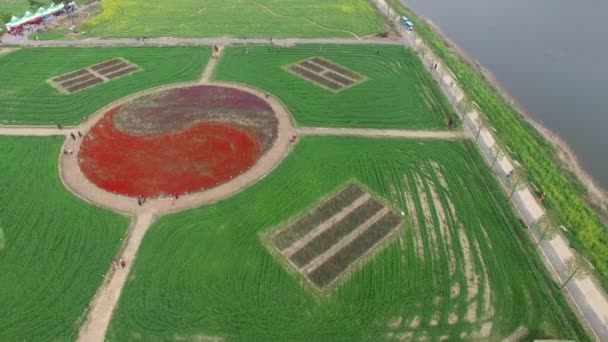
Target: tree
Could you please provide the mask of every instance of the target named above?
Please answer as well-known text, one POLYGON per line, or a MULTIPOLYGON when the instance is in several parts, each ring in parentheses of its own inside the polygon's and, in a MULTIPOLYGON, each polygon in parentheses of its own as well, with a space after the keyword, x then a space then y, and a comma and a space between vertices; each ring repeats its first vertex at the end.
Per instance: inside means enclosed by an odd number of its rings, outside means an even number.
POLYGON ((592 270, 588 262, 583 258, 579 256, 575 255, 565 260, 565 267, 564 271, 567 276, 567 278, 564 282, 560 287, 560 289, 564 288, 572 279, 582 279, 586 277, 591 274, 592 270))
POLYGON ((515 191, 520 190, 525 186, 525 182, 526 176, 525 171, 521 166, 517 165, 511 173, 511 176, 509 177, 509 181, 512 185, 513 183, 508 199, 510 201, 515 191))
POLYGON ((491 149, 494 154, 494 159, 491 165, 491 169, 493 170, 495 165, 500 158, 501 160, 504 156, 504 154, 496 142, 491 148, 491 149))
POLYGON ((471 112, 474 107, 474 106, 471 100, 465 95, 464 95, 460 102, 458 106, 461 110, 463 114, 461 118, 462 122, 464 119, 465 115, 471 112))
POLYGON ((485 120, 484 119, 484 118, 479 112, 477 116, 475 119, 475 121, 479 128, 477 134, 476 133, 475 143, 477 143, 481 133, 482 128, 483 130, 485 120))
POLYGON ((558 231, 558 222, 556 214, 552 211, 547 211, 538 221, 533 224, 533 228, 536 228, 541 234, 537 242, 537 246, 545 239, 550 239, 557 235, 558 231))

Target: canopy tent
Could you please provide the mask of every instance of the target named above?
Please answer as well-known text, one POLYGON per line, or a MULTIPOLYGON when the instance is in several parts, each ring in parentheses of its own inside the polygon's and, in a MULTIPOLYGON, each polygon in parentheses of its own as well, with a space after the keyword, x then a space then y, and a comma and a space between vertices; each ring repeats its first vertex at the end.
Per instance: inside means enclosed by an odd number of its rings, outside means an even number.
POLYGON ((22 18, 18 18, 13 16, 9 22, 5 24, 5 26, 9 32, 11 28, 18 27, 29 22, 34 23, 41 20, 45 16, 55 13, 64 9, 65 5, 62 3, 56 4, 52 3, 47 9, 41 7, 34 13, 29 12, 31 11, 26 11, 22 18))
POLYGON ((58 3, 60 4, 52 4, 46 11, 44 15, 49 15, 59 11, 63 9, 66 6, 62 3, 58 3))
POLYGON ((7 23, 5 25, 7 31, 11 31, 11 28, 16 27, 17 27, 23 24, 23 22, 21 18, 18 18, 14 16, 12 16, 11 20, 7 23))
POLYGON ((11 20, 7 23, 4 25, 8 27, 17 26, 21 25, 23 22, 21 18, 18 18, 14 16, 12 16, 11 20))
POLYGON ((36 23, 42 20, 44 16, 43 13, 44 13, 44 9, 41 7, 35 14, 34 12, 30 18, 29 17, 28 23, 36 23))
POLYGON ((26 11, 24 16, 21 19, 23 22, 24 23, 28 22, 30 19, 34 18, 35 15, 29 11, 26 11))
POLYGON ((38 16, 42 16, 42 17, 46 15, 46 11, 48 10, 42 7, 40 7, 36 13, 34 14, 38 16))

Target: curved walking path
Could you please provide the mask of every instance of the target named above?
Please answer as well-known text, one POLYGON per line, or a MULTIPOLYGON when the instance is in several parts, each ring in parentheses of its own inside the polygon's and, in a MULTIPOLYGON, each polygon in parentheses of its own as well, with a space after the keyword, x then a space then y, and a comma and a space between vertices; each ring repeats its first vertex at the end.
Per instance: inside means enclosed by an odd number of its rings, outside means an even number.
MULTIPOLYGON (((272 97, 266 99, 263 92, 244 86, 231 83, 214 82, 204 84, 217 85, 238 89, 252 94, 264 99, 268 102, 278 119, 278 136, 272 148, 263 155, 252 168, 229 181, 216 187, 200 192, 180 195, 179 200, 175 201, 165 198, 150 199, 143 206, 139 206, 135 198, 109 192, 98 187, 89 181, 80 169, 77 156, 80 147, 81 139, 73 140, 67 138, 62 149, 70 148, 76 153, 72 155, 60 155, 60 174, 65 186, 76 195, 89 202, 123 213, 137 214, 153 209, 155 214, 165 214, 216 202, 234 194, 269 173, 287 153, 292 145, 290 139, 296 132, 289 114, 280 102, 272 97)), ((204 83, 181 83, 168 86, 160 87, 140 92, 111 104, 105 107, 92 116, 89 120, 80 126, 80 131, 84 134, 101 119, 107 110, 127 101, 163 90, 193 85, 199 85, 204 83)))

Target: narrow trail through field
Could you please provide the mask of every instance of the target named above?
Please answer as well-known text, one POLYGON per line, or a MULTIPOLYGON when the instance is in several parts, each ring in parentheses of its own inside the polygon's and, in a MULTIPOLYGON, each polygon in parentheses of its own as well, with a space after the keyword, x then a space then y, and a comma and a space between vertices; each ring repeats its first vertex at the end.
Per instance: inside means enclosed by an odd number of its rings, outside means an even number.
POLYGON ((468 137, 463 130, 443 131, 419 130, 382 129, 359 128, 305 127, 297 128, 297 133, 302 136, 319 135, 334 135, 376 137, 390 137, 403 138, 426 139, 465 139, 468 137))
POLYGON ((215 45, 214 47, 214 51, 212 51, 212 55, 210 60, 208 61, 206 66, 203 71, 200 82, 203 83, 209 82, 211 78, 223 51, 224 47, 223 45, 215 45))
POLYGON ((126 265, 123 269, 120 265, 112 265, 112 269, 107 274, 103 283, 98 290, 89 309, 86 321, 81 328, 79 335, 79 341, 93 342, 94 341, 104 341, 105 335, 111 319, 112 314, 120 297, 121 292, 128 277, 135 260, 140 244, 148 229, 154 221, 154 214, 152 210, 137 213, 133 224, 129 230, 123 249, 119 257, 126 261, 126 265))
POLYGON ((351 35, 355 38, 357 39, 361 39, 358 35, 351 31, 342 29, 330 28, 322 25, 309 18, 306 17, 290 15, 280 14, 274 11, 269 7, 254 1, 255 4, 261 7, 273 15, 281 17, 290 18, 295 18, 303 20, 308 22, 316 26, 329 31, 337 31, 347 33, 351 35))

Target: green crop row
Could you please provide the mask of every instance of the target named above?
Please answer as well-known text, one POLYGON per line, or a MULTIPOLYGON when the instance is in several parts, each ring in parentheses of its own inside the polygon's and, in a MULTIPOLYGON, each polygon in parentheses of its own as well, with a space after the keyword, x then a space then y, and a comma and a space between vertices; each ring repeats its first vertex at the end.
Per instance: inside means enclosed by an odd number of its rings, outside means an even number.
POLYGON ((58 158, 64 137, 0 137, 0 235, 0 341, 64 341, 75 340, 89 304, 120 245, 128 223, 128 218, 95 207, 77 198, 63 187, 58 175, 58 158))
POLYGON ((495 128, 498 136, 511 150, 515 159, 519 161, 526 170, 528 178, 546 194, 548 206, 555 211, 569 231, 568 237, 574 247, 594 264, 605 288, 608 288, 608 234, 607 227, 603 225, 597 213, 585 199, 585 188, 575 176, 561 167, 561 163, 554 147, 505 100, 488 81, 474 71, 473 67, 456 54, 441 37, 397 0, 388 1, 401 14, 410 17, 416 25, 416 32, 425 41, 438 57, 446 63, 458 78, 460 84, 469 98, 478 104, 481 110, 485 114, 490 125, 495 128))
POLYGON ((501 340, 522 325, 528 329, 530 339, 553 337, 587 340, 587 336, 539 260, 526 243, 524 230, 512 223, 517 221, 495 180, 470 142, 334 137, 304 137, 298 141, 293 150, 273 172, 241 193, 215 204, 160 218, 144 237, 130 280, 125 287, 106 338, 112 342, 132 339, 151 340, 220 338, 239 340, 348 340, 415 339, 419 337, 454 340, 501 340), (395 240, 387 244, 328 293, 317 295, 305 284, 302 276, 285 265, 285 260, 271 251, 263 240, 268 230, 307 212, 352 179, 357 180, 398 212, 403 211, 406 223, 395 240), (479 333, 486 321, 492 324, 490 337, 479 333))
POLYGON ((0 56, 0 124, 45 124, 60 123, 65 125, 79 123, 82 117, 90 115, 112 102, 138 91, 165 84, 195 80, 199 78, 210 55, 211 47, 100 47, 90 48, 68 47, 58 48, 24 48, 8 54, 0 56), (142 68, 142 71, 117 79, 109 81, 73 94, 65 94, 54 88, 47 82, 50 78, 116 57, 122 57, 142 68), (28 61, 27 66, 23 66, 23 61, 28 61))

